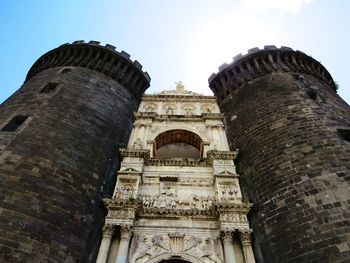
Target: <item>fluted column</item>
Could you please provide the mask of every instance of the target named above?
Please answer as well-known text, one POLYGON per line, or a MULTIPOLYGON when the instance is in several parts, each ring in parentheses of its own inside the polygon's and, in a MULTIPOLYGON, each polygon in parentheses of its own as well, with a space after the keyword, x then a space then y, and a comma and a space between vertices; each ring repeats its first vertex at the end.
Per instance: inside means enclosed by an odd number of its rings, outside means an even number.
POLYGON ((242 244, 243 252, 245 260, 246 263, 255 263, 255 259, 253 251, 251 244, 251 236, 252 230, 250 229, 241 229, 239 230, 241 242, 242 244))
POLYGON ((118 250, 118 254, 117 256, 116 263, 126 263, 128 254, 130 240, 132 233, 132 231, 131 226, 127 225, 121 225, 120 228, 121 235, 120 238, 120 242, 118 250))
POLYGON ((108 253, 112 237, 115 231, 115 226, 111 225, 105 225, 102 230, 103 230, 102 239, 99 250, 97 258, 96 263, 105 263, 107 258, 108 253))
POLYGON ((234 250, 232 236, 232 231, 222 231, 221 234, 222 242, 223 240, 224 249, 225 263, 236 263, 234 250))

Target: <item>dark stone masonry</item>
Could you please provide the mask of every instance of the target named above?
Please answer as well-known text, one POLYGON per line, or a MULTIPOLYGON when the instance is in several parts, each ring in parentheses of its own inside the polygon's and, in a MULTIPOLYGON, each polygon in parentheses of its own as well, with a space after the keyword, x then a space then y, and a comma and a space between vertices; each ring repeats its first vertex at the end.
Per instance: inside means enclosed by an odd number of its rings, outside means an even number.
POLYGON ((240 154, 235 161, 241 178, 241 187, 246 196, 254 205, 249 218, 254 231, 255 241, 255 251, 258 262, 350 262, 350 193, 349 189, 350 173, 350 107, 336 94, 336 86, 327 70, 318 62, 301 52, 285 48, 278 49, 269 45, 263 50, 253 49, 245 56, 238 56, 232 64, 221 66, 218 74, 213 74, 209 80, 211 88, 217 97, 221 110, 225 114, 226 130, 231 149, 239 148, 240 154))
POLYGON ((43 55, 32 67, 23 86, 13 95, 1 105, 0 120, 0 243, 0 262, 84 262, 93 261, 98 249, 105 212, 100 198, 112 194, 113 188, 112 176, 119 167, 118 145, 127 143, 133 122, 133 112, 136 111, 142 95, 149 85, 150 77, 141 70, 141 66, 137 61, 132 62, 126 52, 118 53, 110 46, 102 47, 96 42, 84 43, 76 42, 69 45, 64 45, 43 55))

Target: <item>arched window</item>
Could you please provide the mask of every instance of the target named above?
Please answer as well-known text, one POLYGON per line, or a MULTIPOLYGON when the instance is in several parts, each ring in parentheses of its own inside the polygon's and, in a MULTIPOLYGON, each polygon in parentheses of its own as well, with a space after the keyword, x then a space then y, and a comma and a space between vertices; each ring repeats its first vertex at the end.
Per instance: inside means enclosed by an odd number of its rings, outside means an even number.
POLYGON ((203 142, 200 137, 196 134, 192 132, 185 130, 178 129, 174 130, 169 130, 158 135, 155 139, 154 148, 153 146, 154 153, 155 158, 201 158, 203 154, 203 142))

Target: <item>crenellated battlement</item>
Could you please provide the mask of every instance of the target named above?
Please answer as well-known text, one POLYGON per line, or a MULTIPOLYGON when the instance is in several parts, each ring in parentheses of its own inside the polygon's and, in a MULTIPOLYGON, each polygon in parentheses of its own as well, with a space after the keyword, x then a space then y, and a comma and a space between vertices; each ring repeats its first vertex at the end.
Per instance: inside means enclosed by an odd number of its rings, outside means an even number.
POLYGON ((288 72, 311 75, 320 79, 325 82, 336 92, 336 86, 331 76, 324 66, 319 62, 311 57, 300 51, 295 51, 288 47, 275 48, 277 47, 271 45, 263 47, 264 49, 255 48, 249 49, 246 55, 239 54, 233 57, 233 62, 229 64, 225 63, 219 67, 219 72, 211 75, 208 80, 210 88, 221 101, 239 87, 244 85, 248 81, 261 77, 262 75, 269 74, 273 72, 288 72))
POLYGON ((126 88, 137 98, 141 98, 145 90, 149 87, 151 79, 147 72, 142 71, 142 65, 137 60, 133 61, 130 59, 130 55, 124 51, 118 52, 115 46, 107 44, 103 46, 97 41, 91 41, 87 43, 81 40, 80 40, 72 43, 73 44, 66 43, 46 53, 37 60, 28 72, 25 82, 31 79, 36 74, 49 68, 69 66, 82 67, 88 68, 105 74, 117 81, 126 88))

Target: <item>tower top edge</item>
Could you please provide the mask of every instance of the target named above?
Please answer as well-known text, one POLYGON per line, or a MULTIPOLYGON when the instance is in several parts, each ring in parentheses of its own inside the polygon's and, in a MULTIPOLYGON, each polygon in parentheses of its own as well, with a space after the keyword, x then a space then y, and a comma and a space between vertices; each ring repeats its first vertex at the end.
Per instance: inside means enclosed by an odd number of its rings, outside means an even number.
POLYGON ((136 60, 132 61, 129 54, 123 50, 119 52, 115 46, 109 44, 101 45, 99 41, 93 41, 86 42, 83 40, 78 40, 71 43, 66 43, 61 45, 54 49, 49 51, 40 57, 31 67, 26 77, 25 82, 32 78, 36 74, 46 69, 58 66, 72 66, 89 68, 104 73, 108 71, 107 67, 112 68, 113 62, 119 60, 122 64, 126 64, 132 67, 135 71, 139 73, 147 84, 150 85, 151 78, 147 72, 142 70, 143 66, 136 60))
POLYGON ((215 95, 218 91, 215 86, 220 86, 223 81, 222 78, 234 78, 233 82, 242 83, 245 81, 254 79, 263 75, 278 71, 305 74, 309 74, 319 78, 328 83, 332 89, 336 91, 336 85, 330 74, 324 66, 318 61, 299 50, 294 50, 290 47, 282 46, 279 48, 273 45, 266 45, 262 50, 257 47, 249 49, 245 55, 240 53, 232 58, 232 62, 223 64, 218 68, 218 72, 211 75, 208 80, 209 85, 215 95))

